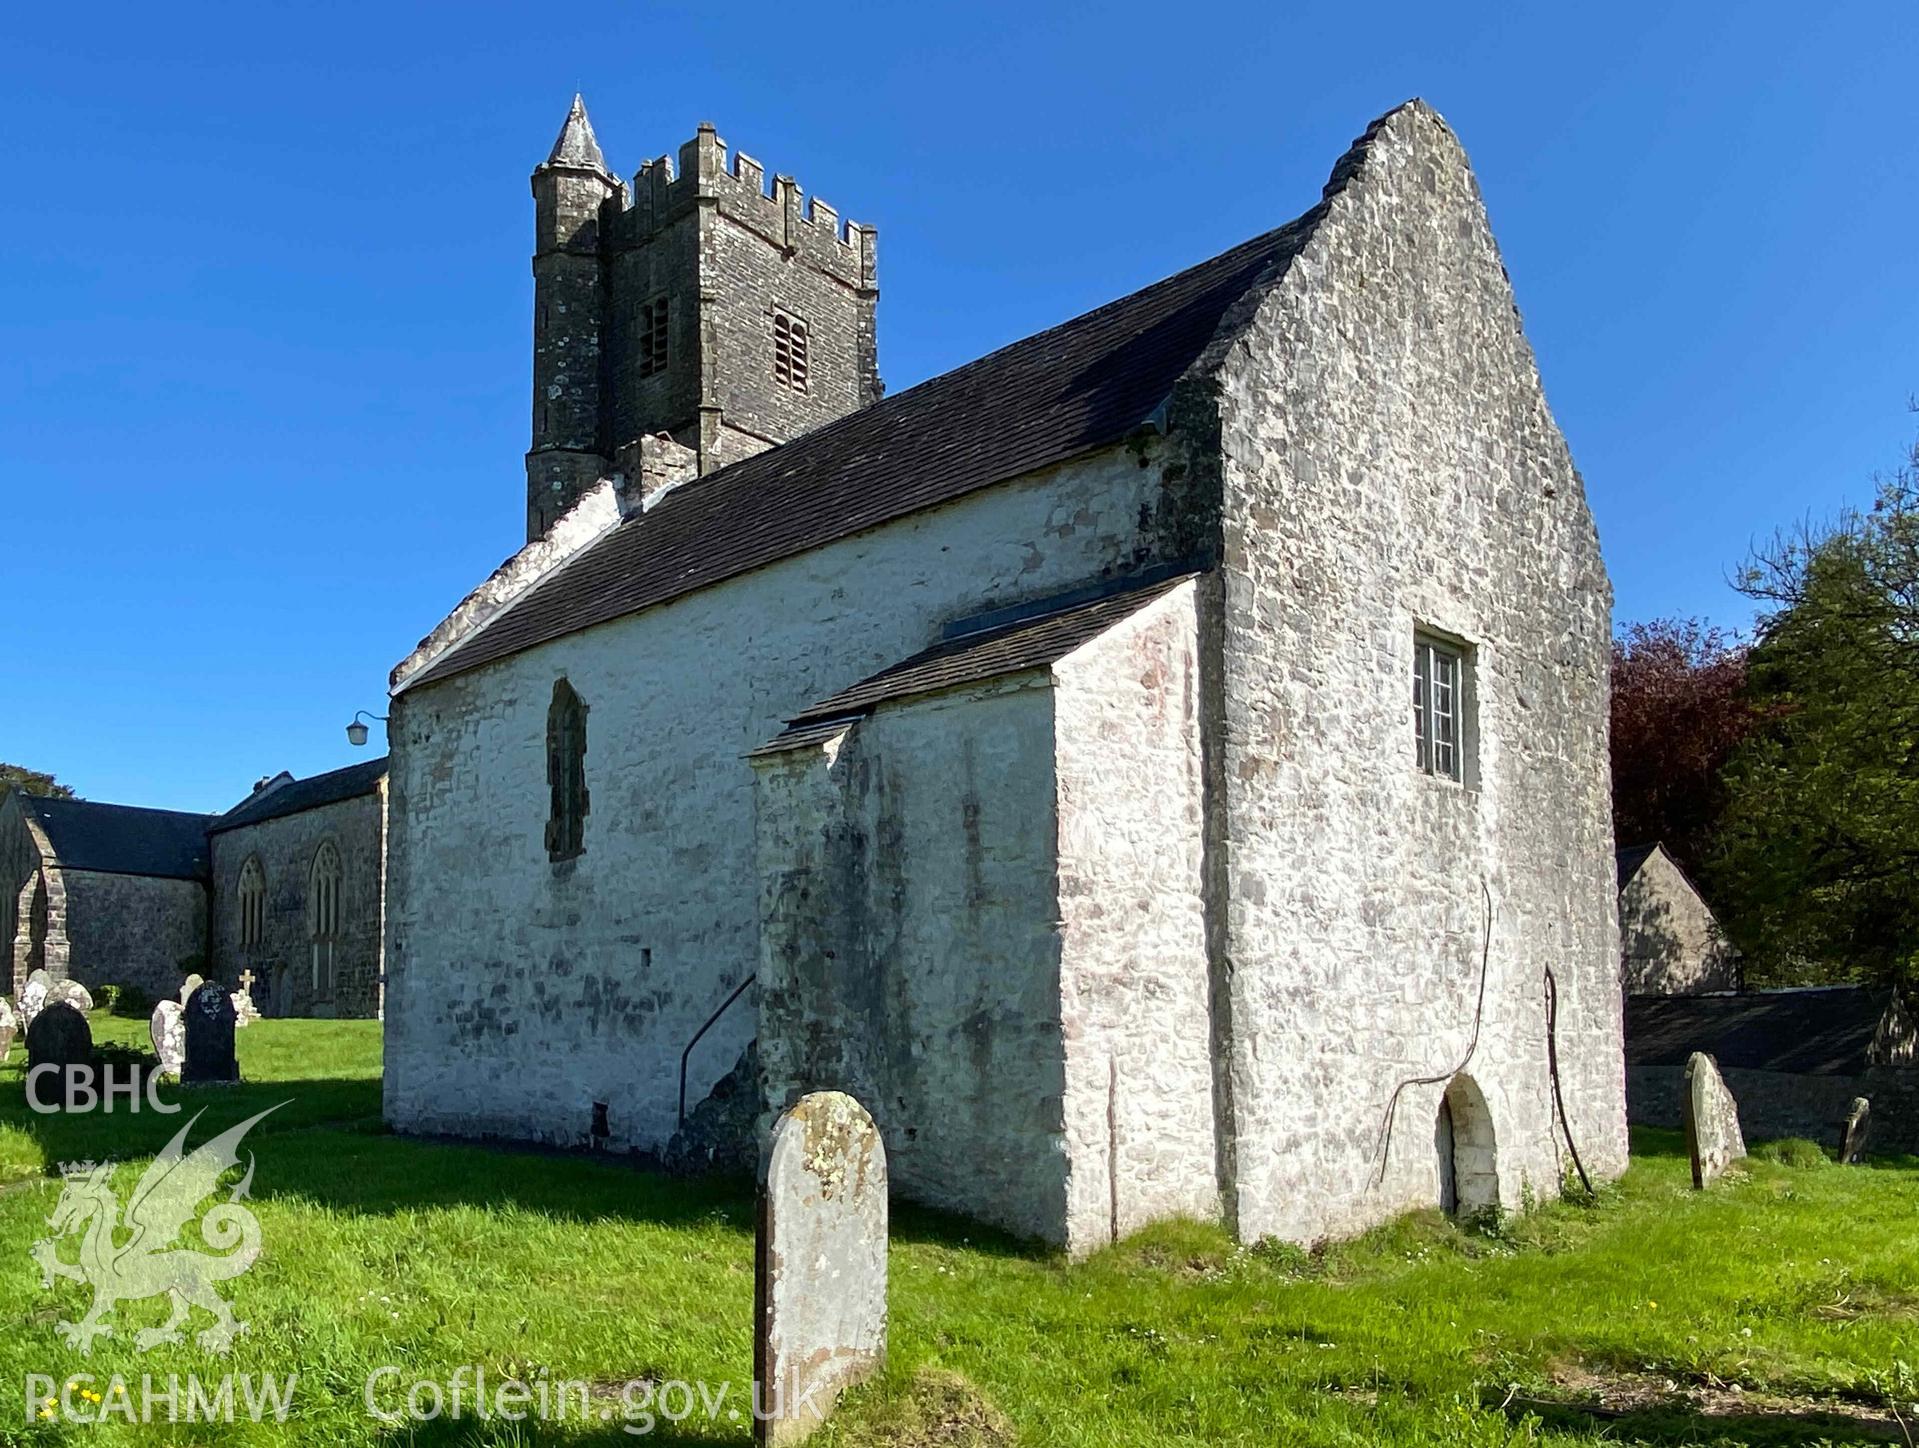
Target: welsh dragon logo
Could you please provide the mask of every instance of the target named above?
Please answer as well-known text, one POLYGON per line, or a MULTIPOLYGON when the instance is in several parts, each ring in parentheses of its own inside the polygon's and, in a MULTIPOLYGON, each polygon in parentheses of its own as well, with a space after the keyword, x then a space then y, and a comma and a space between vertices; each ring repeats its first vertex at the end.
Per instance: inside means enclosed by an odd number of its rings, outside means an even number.
POLYGON ((118 1303, 165 1295, 171 1298, 171 1314, 163 1326, 139 1330, 134 1339, 138 1351, 184 1340, 181 1328, 195 1305, 213 1316, 216 1321, 195 1336, 201 1348, 224 1353, 248 1325, 236 1319, 215 1285, 247 1272, 261 1252, 261 1237, 258 1219, 241 1202, 248 1194, 255 1164, 249 1152, 246 1171, 225 1200, 208 1208, 199 1222, 201 1238, 220 1256, 174 1245, 205 1199, 216 1191, 222 1174, 239 1164, 239 1142, 275 1106, 246 1120, 188 1152, 185 1141, 203 1111, 194 1115, 148 1167, 126 1204, 124 1224, 111 1180, 116 1163, 74 1163, 63 1168, 64 1186, 49 1222, 54 1235, 35 1243, 31 1251, 49 1290, 57 1277, 82 1282, 93 1288, 93 1305, 79 1322, 60 1322, 56 1328, 64 1341, 90 1356, 94 1339, 113 1334, 104 1321, 118 1303), (81 1235, 78 1261, 67 1263, 57 1253, 62 1237, 81 1235))

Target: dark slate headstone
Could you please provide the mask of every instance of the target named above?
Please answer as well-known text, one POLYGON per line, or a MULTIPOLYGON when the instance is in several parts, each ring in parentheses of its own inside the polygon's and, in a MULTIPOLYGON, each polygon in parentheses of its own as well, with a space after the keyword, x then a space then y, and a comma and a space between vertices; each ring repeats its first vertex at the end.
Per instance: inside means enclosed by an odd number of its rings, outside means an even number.
POLYGON ((756 1378, 760 1387, 756 1442, 778 1448, 802 1441, 820 1426, 843 1390, 877 1373, 884 1364, 887 1332, 888 1175, 884 1149, 873 1119, 854 1098, 838 1091, 809 1093, 778 1118, 763 1168, 756 1256, 756 1378))
POLYGON ((87 1017, 65 1001, 50 1001, 37 1012, 26 1033, 29 1104, 44 1108, 71 1104, 75 1085, 96 1086, 92 1079, 93 1044, 87 1017), (34 1076, 34 1067, 52 1066, 56 1070, 34 1076), (86 1080, 76 1080, 84 1073, 86 1080))
POLYGON ((1870 1103, 1868 1098, 1856 1097, 1852 1100, 1842 1134, 1842 1142, 1839 1159, 1842 1164, 1857 1164, 1863 1161, 1870 1132, 1870 1103))
POLYGON ((185 1007, 185 1054, 181 1078, 184 1085, 233 1083, 239 1080, 235 1043, 235 1012, 230 993, 215 984, 200 986, 185 1007))

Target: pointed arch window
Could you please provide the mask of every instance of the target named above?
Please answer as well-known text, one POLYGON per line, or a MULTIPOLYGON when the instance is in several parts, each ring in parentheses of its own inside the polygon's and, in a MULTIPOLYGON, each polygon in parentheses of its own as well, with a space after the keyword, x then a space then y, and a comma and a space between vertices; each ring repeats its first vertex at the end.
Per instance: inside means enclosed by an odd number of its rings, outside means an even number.
POLYGON ((307 912, 311 954, 312 987, 316 1001, 330 999, 333 992, 336 951, 342 916, 341 900, 343 872, 339 853, 332 841, 325 841, 317 850, 310 869, 307 912))
POLYGON ((547 720, 547 768, 550 791, 550 813, 544 840, 551 860, 557 862, 573 859, 583 853, 584 820, 590 806, 584 771, 587 707, 564 678, 554 684, 547 720))
POLYGON ((251 856, 242 864, 238 885, 238 936, 241 950, 255 951, 263 944, 266 907, 266 877, 257 856, 251 856))

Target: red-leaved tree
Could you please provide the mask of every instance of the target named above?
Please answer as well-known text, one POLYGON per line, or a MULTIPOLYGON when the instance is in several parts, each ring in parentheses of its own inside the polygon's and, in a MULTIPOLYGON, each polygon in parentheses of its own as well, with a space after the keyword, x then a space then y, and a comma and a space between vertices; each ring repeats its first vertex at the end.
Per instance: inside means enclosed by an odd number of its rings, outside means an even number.
POLYGON ((1694 619, 1664 619, 1627 625, 1613 642, 1611 715, 1614 830, 1620 846, 1660 842, 1696 880, 1703 878, 1726 799, 1720 773, 1737 745, 1752 731, 1757 714, 1746 696, 1747 646, 1736 637, 1694 619))

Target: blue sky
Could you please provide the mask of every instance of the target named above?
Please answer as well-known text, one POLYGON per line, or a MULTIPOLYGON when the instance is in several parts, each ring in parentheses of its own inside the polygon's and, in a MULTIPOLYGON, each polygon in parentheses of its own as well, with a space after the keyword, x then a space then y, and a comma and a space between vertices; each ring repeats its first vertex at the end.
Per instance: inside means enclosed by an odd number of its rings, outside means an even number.
POLYGON ((9 545, 0 575, 9 656, 0 758, 51 770, 90 797, 190 809, 227 808, 262 774, 351 763, 341 726, 357 707, 381 710, 387 668, 521 538, 529 378, 531 205, 526 182, 579 88, 617 170, 675 148, 701 122, 881 233, 881 366, 895 390, 1192 263, 1306 209, 1342 150, 1375 114, 1416 93, 1445 113, 1472 154, 1554 406, 1588 481, 1624 619, 1679 612, 1739 625, 1749 612, 1724 579, 1755 537, 1865 495, 1915 435, 1906 402, 1919 388, 1919 142, 1910 110, 1919 14, 1911 4, 1535 7, 1313 4, 511 6, 475 4, 194 5, 16 9, 0 49, 0 159, 8 179, 0 286, 0 493, 9 545))

